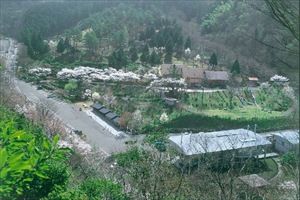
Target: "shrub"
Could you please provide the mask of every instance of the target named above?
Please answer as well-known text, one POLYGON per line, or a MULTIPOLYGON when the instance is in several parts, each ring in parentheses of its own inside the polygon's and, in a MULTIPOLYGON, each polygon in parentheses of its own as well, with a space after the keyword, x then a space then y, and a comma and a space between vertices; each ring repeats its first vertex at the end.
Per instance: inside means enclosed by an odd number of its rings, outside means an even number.
POLYGON ((100 199, 113 200, 124 200, 128 199, 124 193, 123 193, 121 185, 111 182, 113 181, 102 179, 88 179, 81 185, 80 190, 84 192, 88 197, 89 200, 96 200, 100 199))
POLYGON ((296 153, 292 152, 287 152, 289 153, 285 153, 281 158, 281 164, 284 166, 288 166, 288 167, 290 166, 295 167, 297 164, 299 158, 297 157, 296 153))

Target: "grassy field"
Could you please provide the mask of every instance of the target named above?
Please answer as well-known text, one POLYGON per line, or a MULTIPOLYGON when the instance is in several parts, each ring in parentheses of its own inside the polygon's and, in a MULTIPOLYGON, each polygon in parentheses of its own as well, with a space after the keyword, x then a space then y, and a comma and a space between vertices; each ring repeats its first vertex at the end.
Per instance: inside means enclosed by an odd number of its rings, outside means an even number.
POLYGON ((172 131, 180 132, 185 131, 191 131, 195 132, 202 131, 212 131, 237 128, 247 128, 249 125, 252 129, 256 123, 259 132, 290 128, 289 118, 286 116, 285 111, 290 100, 286 97, 280 89, 276 88, 263 89, 253 92, 257 100, 254 100, 252 94, 247 90, 242 90, 234 94, 227 91, 221 91, 210 93, 183 94, 179 99, 180 103, 178 107, 168 107, 161 99, 158 94, 151 91, 147 91, 143 85, 126 85, 122 84, 108 85, 103 85, 99 84, 93 89, 100 93, 103 98, 102 103, 105 104, 120 115, 125 112, 131 113, 130 118, 131 124, 135 124, 134 127, 141 131, 143 127, 147 127, 146 133, 151 130, 151 126, 160 126, 161 129, 167 132, 172 131), (167 113, 169 121, 165 122, 158 122, 162 113, 167 113), (134 113, 138 110, 142 118, 137 122, 134 121, 134 113), (277 106, 267 108, 266 104, 272 104, 277 106), (287 104, 282 103, 283 101, 287 104))
POLYGON ((289 124, 289 119, 285 117, 260 118, 238 118, 240 119, 235 118, 233 119, 228 117, 216 116, 211 116, 200 114, 187 113, 183 113, 176 117, 172 119, 167 123, 162 125, 170 131, 174 132, 191 131, 195 132, 204 131, 211 131, 232 129, 239 128, 247 128, 249 125, 253 130, 255 123, 257 126, 257 131, 260 132, 275 130, 288 128, 292 125, 289 124))
POLYGON ((253 106, 245 106, 245 107, 233 109, 231 110, 225 110, 215 109, 205 110, 201 112, 203 115, 210 116, 218 116, 222 118, 229 118, 233 120, 243 119, 247 119, 250 120, 254 118, 261 119, 270 119, 274 118, 283 117, 284 115, 284 113, 283 112, 275 111, 265 111, 260 108, 261 107, 253 106))

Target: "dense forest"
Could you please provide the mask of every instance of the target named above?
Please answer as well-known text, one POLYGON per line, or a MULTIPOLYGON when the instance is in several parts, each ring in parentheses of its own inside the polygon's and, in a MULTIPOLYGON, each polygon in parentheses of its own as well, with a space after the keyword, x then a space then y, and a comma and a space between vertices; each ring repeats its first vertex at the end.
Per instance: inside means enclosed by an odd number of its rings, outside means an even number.
MULTIPOLYGON (((124 4, 116 2, 95 2, 75 3, 66 1, 56 2, 31 3, 25 5, 16 12, 7 12, 17 6, 17 2, 3 3, 2 7, 6 7, 9 9, 3 9, 3 17, 1 24, 3 33, 17 37, 26 44, 30 56, 35 59, 44 60, 51 64, 78 64, 94 66, 131 66, 138 62, 151 65, 172 62, 172 55, 179 59, 182 57, 184 50, 189 46, 192 50, 193 55, 200 54, 202 58, 210 57, 212 53, 216 53, 220 65, 231 66, 234 60, 238 59, 244 73, 254 75, 267 76, 275 71, 291 76, 292 80, 296 80, 295 73, 298 69, 299 62, 297 58, 298 42, 288 31, 284 29, 267 14, 267 8, 262 1, 254 5, 252 1, 229 1, 204 1, 189 3, 190 2, 175 1, 171 3, 162 1, 154 2, 141 1, 124 4), (48 53, 51 49, 44 41, 45 39, 59 41, 59 46, 56 54, 48 53), (153 47, 165 47, 164 51, 154 51, 153 47), (14 26, 7 26, 11 21, 14 26), (192 45, 186 44, 188 39, 192 45)), ((297 2, 292 2, 297 8, 297 2)))

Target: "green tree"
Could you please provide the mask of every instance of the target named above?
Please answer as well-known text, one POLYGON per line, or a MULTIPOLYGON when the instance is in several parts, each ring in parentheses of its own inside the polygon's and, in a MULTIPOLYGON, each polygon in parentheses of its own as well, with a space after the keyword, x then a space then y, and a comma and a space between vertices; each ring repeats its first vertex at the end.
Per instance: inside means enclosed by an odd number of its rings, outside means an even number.
POLYGON ((69 37, 66 37, 64 41, 64 45, 63 43, 65 49, 68 50, 70 50, 72 47, 71 43, 70 45, 70 41, 69 37))
POLYGON ((93 31, 86 33, 84 37, 85 44, 87 48, 88 48, 90 52, 95 53, 95 52, 97 49, 99 45, 99 40, 96 35, 94 31, 93 31))
POLYGON ((70 100, 74 100, 80 96, 80 92, 78 88, 79 87, 78 84, 77 80, 71 79, 70 79, 68 83, 64 86, 64 90, 67 92, 68 96, 68 97, 70 100))
POLYGON ((155 65, 157 65, 161 63, 161 59, 159 55, 154 51, 153 50, 150 56, 149 63, 154 66, 155 65))
POLYGON ((166 53, 164 61, 164 63, 172 63, 173 51, 174 46, 172 45, 174 45, 172 41, 170 39, 167 43, 166 48, 166 53))
POLYGON ((123 193, 121 185, 114 183, 113 182, 109 180, 99 179, 88 179, 80 186, 80 190, 84 192, 88 197, 91 200, 105 199, 108 200, 124 200, 128 199, 124 193, 123 193))
POLYGON ((117 69, 119 69, 123 67, 126 67, 127 66, 129 62, 127 61, 129 60, 126 52, 122 49, 122 48, 118 50, 113 52, 108 58, 109 64, 109 66, 113 67, 117 69))
POLYGON ((135 47, 131 47, 129 51, 129 54, 131 62, 133 62, 133 63, 137 61, 138 60, 138 56, 137 49, 135 47))
POLYGON ((217 55, 214 53, 213 53, 210 58, 209 63, 211 65, 214 67, 214 66, 218 65, 217 55))
POLYGON ((185 46, 184 46, 186 50, 187 48, 191 49, 191 40, 190 36, 188 36, 185 42, 185 46))
POLYGON ((149 61, 149 57, 150 57, 149 53, 149 49, 148 45, 145 45, 142 51, 142 54, 140 58, 141 62, 146 63, 150 62, 149 61))
POLYGON ((55 184, 65 185, 67 179, 65 168, 61 167, 60 166, 58 171, 51 163, 64 163, 68 157, 68 151, 59 148, 57 144, 59 139, 56 135, 52 141, 46 137, 39 127, 34 126, 28 122, 22 117, 13 114, 8 110, 0 107, 1 116, 0 117, 0 182, 0 199, 31 199, 35 198, 39 199, 47 195, 51 191, 55 184), (60 179, 50 180, 50 179, 55 177, 60 179))
POLYGON ((231 67, 231 73, 235 73, 240 74, 240 65, 238 60, 235 60, 235 61, 231 67))
POLYGON ((61 38, 58 43, 57 46, 56 50, 59 54, 60 53, 64 52, 65 48, 64 44, 64 40, 61 38))

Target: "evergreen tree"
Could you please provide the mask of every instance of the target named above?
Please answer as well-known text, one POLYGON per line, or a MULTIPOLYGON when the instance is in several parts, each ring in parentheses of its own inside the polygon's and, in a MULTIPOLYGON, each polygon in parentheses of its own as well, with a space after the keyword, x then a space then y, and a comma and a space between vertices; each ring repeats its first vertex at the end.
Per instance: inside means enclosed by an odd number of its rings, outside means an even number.
POLYGON ((119 66, 118 67, 118 68, 125 67, 128 65, 128 58, 126 52, 124 52, 124 51, 122 48, 118 50, 117 53, 117 62, 119 66))
POLYGON ((64 40, 61 38, 58 43, 57 46, 56 50, 59 54, 60 53, 64 52, 65 48, 64 44, 64 40))
POLYGON ((150 62, 149 61, 149 49, 148 45, 145 45, 145 46, 142 51, 142 54, 140 58, 141 62, 146 63, 150 62))
POLYGON ((129 51, 129 54, 131 62, 136 62, 138 58, 138 56, 137 49, 135 47, 131 47, 129 51))
POLYGON ((95 53, 96 50, 99 44, 99 40, 96 35, 94 31, 90 31, 92 32, 86 33, 84 40, 85 38, 85 44, 88 49, 93 53, 95 53))
POLYGON ((186 40, 185 45, 185 49, 190 48, 191 50, 191 39, 189 36, 186 40))
POLYGON ((231 66, 231 73, 235 73, 239 74, 240 72, 240 65, 238 60, 235 60, 234 64, 231 66))
POLYGON ((172 63, 173 49, 173 42, 170 40, 169 40, 166 46, 166 54, 165 56, 164 63, 172 63))
POLYGON ((149 61, 151 65, 154 65, 152 66, 160 64, 160 56, 154 51, 153 50, 150 57, 150 61, 149 61))
POLYGON ((210 58, 209 63, 210 65, 215 66, 218 64, 217 57, 218 56, 214 53, 213 53, 210 58))
POLYGON ((43 41, 40 34, 36 32, 31 32, 29 37, 31 38, 27 41, 30 42, 26 45, 29 47, 29 55, 30 55, 34 58, 38 58, 43 55, 49 51, 49 47, 48 44, 43 41))
POLYGON ((70 43, 70 40, 67 36, 64 41, 64 45, 63 43, 64 49, 68 50, 72 48, 70 47, 72 47, 70 43))
POLYGON ((110 67, 114 67, 117 66, 117 60, 116 62, 117 57, 116 59, 117 56, 115 50, 108 58, 108 64, 110 67))
POLYGON ((114 51, 108 58, 110 68, 111 67, 113 67, 117 69, 121 69, 122 67, 126 67, 128 64, 128 57, 126 53, 123 49, 118 49, 120 50, 114 51))
POLYGON ((171 64, 172 62, 172 54, 171 53, 168 53, 165 55, 164 62, 165 63, 171 64))

